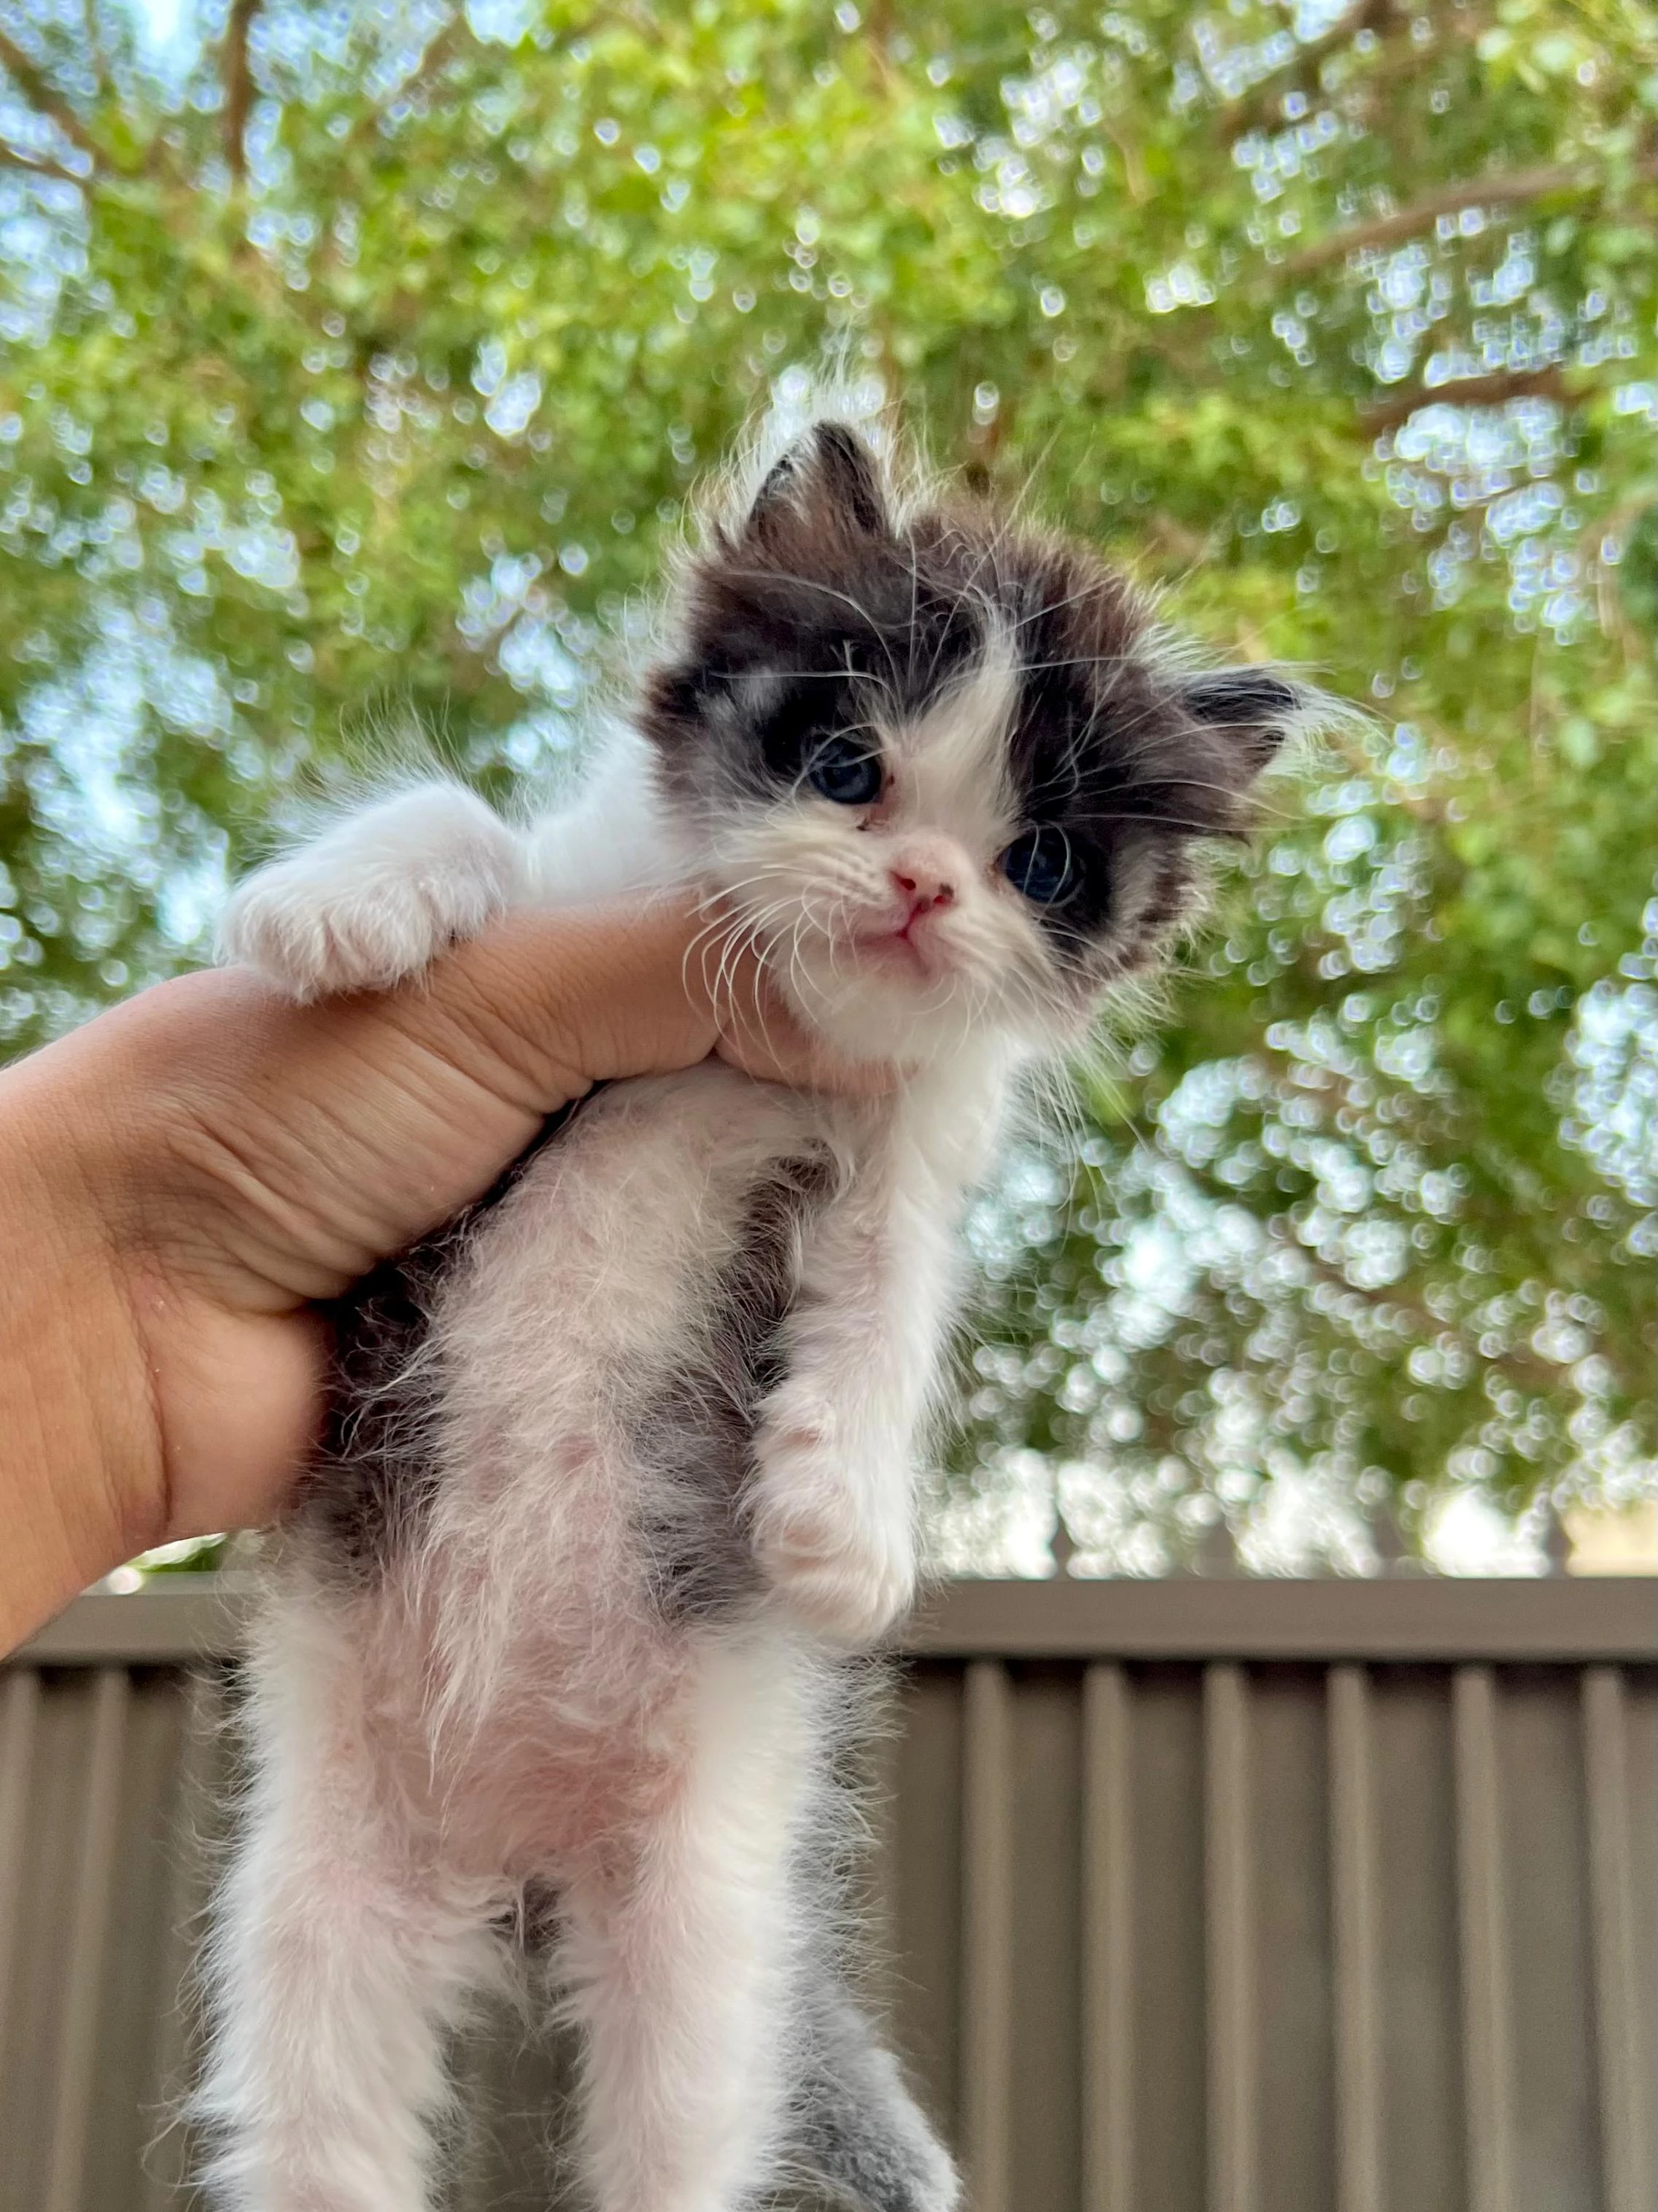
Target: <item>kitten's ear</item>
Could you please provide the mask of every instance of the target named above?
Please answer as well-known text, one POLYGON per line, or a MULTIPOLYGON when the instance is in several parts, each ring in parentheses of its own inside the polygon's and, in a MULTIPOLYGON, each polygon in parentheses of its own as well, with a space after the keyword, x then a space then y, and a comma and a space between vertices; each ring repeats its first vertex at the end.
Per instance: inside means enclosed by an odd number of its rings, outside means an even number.
POLYGON ((1241 751, 1251 776, 1263 769, 1281 745, 1295 717, 1307 706, 1307 696, 1284 678, 1262 669, 1241 668, 1206 672, 1187 678, 1181 688, 1182 704, 1195 720, 1228 734, 1241 751))
POLYGON ((785 518, 813 523, 841 536, 879 537, 887 533, 889 523, 877 460, 861 437, 847 425, 829 421, 817 424, 788 447, 767 475, 754 498, 745 525, 747 535, 762 537, 785 518))

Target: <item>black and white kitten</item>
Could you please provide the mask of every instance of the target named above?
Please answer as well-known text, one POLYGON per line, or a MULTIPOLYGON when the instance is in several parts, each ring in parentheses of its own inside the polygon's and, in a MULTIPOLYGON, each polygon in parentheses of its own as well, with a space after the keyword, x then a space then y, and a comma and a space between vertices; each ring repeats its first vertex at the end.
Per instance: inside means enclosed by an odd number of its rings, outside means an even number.
POLYGON ((251 1659, 253 1768, 241 1841, 220 1899, 209 1976, 215 2035, 199 2108, 215 2130, 216 2203, 236 2212, 416 2212, 427 2203, 446 2029, 502 1956, 501 1928, 534 1900, 586 2050, 580 2123, 587 2182, 598 2212, 738 2212, 803 2175, 873 2212, 948 2212, 957 2178, 847 1982, 842 1751, 857 1726, 857 1660, 912 1597, 914 1455, 953 1313, 962 1199, 988 1164, 1011 1084, 1080 1037, 1107 987, 1149 964, 1193 909, 1196 845, 1244 829, 1249 787, 1308 701, 1276 674, 1198 669, 1153 632, 1144 603, 1087 549, 896 480, 854 430, 827 419, 750 470, 750 490, 710 517, 673 594, 671 635, 575 804, 519 830, 449 782, 403 790, 252 878, 230 902, 223 948, 300 996, 394 983, 510 905, 694 887, 730 933, 753 940, 799 1018, 844 1054, 902 1064, 898 1091, 877 1102, 791 1093, 714 1063, 600 1091, 483 1207, 367 1284, 342 1318, 329 1436, 280 1545, 251 1659))

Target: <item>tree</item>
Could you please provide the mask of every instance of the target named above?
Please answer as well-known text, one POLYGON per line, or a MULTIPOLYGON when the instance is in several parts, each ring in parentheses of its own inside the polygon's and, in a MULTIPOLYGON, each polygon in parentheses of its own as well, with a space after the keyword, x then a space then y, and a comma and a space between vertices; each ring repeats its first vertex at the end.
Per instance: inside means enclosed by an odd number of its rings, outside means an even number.
POLYGON ((1503 1499, 1649 1483, 1654 997, 1643 915, 1651 872, 1651 21, 1616 0, 1394 0, 1119 9, 747 4, 313 8, 247 0, 160 49, 127 13, 15 0, 0 18, 0 542, 9 560, 0 628, 0 1022, 19 1047, 198 951, 216 889, 301 772, 339 763, 367 726, 412 709, 487 783, 556 766, 628 596, 649 584, 686 492, 754 403, 842 334, 872 381, 969 480, 1030 500, 1165 588, 1171 614, 1218 643, 1312 665, 1375 719, 1277 792, 1272 836, 1239 875, 1160 1024, 1090 1084, 1082 1125, 1019 1157, 977 1223, 991 1283, 956 1475, 994 1503, 1033 1465, 1060 1468, 1074 1538, 1099 1565, 1185 1555, 1220 1508, 1264 1560, 1363 1551, 1353 1502, 1396 1496, 1412 1530, 1448 1484, 1503 1499))

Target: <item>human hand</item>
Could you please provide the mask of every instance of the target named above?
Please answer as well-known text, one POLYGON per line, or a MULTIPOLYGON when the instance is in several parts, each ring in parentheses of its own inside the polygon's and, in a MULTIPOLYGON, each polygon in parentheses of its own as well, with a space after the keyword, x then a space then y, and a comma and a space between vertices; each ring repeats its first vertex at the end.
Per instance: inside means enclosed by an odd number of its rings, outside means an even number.
POLYGON ((0 1244, 31 1259, 0 1286, 0 1519, 9 1533, 0 1573, 0 1649, 118 1560, 159 1542, 270 1518, 301 1461, 319 1416, 325 1325, 314 1307, 480 1194, 532 1139, 546 1116, 603 1079, 689 1066, 713 1051, 756 1076, 823 1088, 880 1089, 882 1075, 839 1066, 806 1040, 745 953, 716 978, 694 909, 660 904, 641 912, 518 913, 398 991, 295 1006, 240 969, 201 972, 154 988, 0 1075, 0 1244))

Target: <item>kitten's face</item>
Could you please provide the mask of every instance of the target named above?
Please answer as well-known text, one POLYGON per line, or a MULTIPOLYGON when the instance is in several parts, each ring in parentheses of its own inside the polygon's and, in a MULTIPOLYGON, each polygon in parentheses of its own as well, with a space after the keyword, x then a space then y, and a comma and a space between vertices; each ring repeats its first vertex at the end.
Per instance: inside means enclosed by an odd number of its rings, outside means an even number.
POLYGON ((744 523, 696 559, 686 585, 681 651, 648 680, 641 724, 658 750, 663 787, 697 849, 706 880, 756 941, 799 1014, 844 1052, 867 1059, 933 1060, 987 1034, 1045 1046, 1078 1033, 1108 983, 1149 962, 1191 908, 1193 841, 1242 830, 1247 791, 1300 702, 1289 684, 1260 672, 1175 674, 1149 653, 1146 615, 1130 588, 1078 544, 999 526, 981 512, 932 506, 895 517, 872 455, 851 430, 821 424, 771 471, 744 523))

